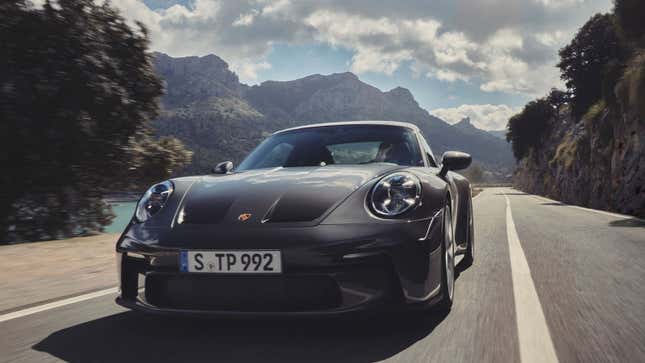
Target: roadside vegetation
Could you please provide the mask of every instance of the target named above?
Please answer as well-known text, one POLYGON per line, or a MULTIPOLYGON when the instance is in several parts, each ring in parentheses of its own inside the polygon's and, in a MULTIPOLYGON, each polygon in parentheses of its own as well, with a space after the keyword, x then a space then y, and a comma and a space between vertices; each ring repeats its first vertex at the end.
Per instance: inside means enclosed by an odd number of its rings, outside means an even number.
POLYGON ((615 0, 613 13, 593 15, 579 30, 571 42, 560 50, 558 64, 566 90, 553 89, 547 96, 529 102, 521 112, 509 118, 507 136, 518 164, 514 179, 515 185, 529 192, 547 195, 560 200, 596 208, 616 210, 628 214, 645 215, 645 170, 642 166, 645 155, 645 46, 645 0, 615 0))
MULTIPOLYGON (((564 106, 574 120, 592 119, 608 107, 616 106, 620 103, 633 105, 637 107, 644 103, 645 97, 645 23, 642 18, 645 13, 645 2, 641 0, 616 0, 614 12, 609 14, 596 14, 586 22, 569 44, 560 50, 560 61, 558 65, 567 90, 554 89, 545 97, 529 102, 520 113, 513 116, 508 123, 507 140, 512 143, 513 151, 517 161, 525 157, 531 149, 539 149, 543 143, 543 139, 553 127, 556 118, 564 106)), ((641 109, 641 117, 645 115, 645 110, 641 109)))
POLYGON ((114 217, 101 198, 110 191, 139 189, 148 183, 166 178, 176 168, 189 162, 190 154, 177 139, 171 137, 155 138, 149 124, 159 114, 158 98, 163 94, 162 82, 153 71, 147 31, 142 25, 132 28, 108 3, 103 5, 91 0, 62 0, 38 6, 26 0, 3 0, 0 4, 0 42, 3 52, 0 62, 0 157, 4 166, 0 178, 0 242, 61 238, 93 231, 100 231, 114 217))

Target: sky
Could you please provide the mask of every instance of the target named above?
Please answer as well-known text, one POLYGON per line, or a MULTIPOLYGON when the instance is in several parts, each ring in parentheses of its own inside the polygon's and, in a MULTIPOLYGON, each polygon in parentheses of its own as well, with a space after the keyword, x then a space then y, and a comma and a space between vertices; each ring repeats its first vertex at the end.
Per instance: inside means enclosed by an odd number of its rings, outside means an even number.
POLYGON ((612 0, 299 0, 110 0, 130 21, 141 21, 150 31, 152 49, 175 57, 214 54, 224 59, 245 84, 256 84, 268 80, 290 80, 313 74, 326 74, 351 71, 363 81, 386 91, 398 86, 410 89, 421 107, 452 124, 468 116, 476 127, 488 130, 504 129, 509 117, 518 112, 527 101, 545 95, 551 87, 563 87, 557 67, 557 50, 569 42, 577 30, 594 13, 611 11, 612 0))

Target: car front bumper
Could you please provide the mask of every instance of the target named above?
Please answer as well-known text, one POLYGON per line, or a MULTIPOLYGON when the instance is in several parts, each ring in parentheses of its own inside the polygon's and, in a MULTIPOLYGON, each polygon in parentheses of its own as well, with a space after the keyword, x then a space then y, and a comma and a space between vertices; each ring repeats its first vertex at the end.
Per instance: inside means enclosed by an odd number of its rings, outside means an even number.
MULTIPOLYGON (((126 231, 117 244, 117 257, 121 292, 117 300, 120 305, 136 310, 152 313, 179 315, 206 315, 223 316, 332 315, 362 311, 385 311, 424 307, 433 303, 439 296, 441 253, 440 243, 441 221, 422 220, 408 223, 367 228, 328 226, 319 227, 333 230, 316 231, 316 236, 333 236, 334 240, 317 241, 316 245, 288 246, 270 245, 282 251, 284 268, 281 275, 232 275, 184 273, 179 271, 179 257, 181 248, 134 240, 136 234, 126 231)), ((286 240, 293 239, 282 230, 282 237, 286 240)), ((302 238, 302 231, 293 231, 294 235, 302 238)))

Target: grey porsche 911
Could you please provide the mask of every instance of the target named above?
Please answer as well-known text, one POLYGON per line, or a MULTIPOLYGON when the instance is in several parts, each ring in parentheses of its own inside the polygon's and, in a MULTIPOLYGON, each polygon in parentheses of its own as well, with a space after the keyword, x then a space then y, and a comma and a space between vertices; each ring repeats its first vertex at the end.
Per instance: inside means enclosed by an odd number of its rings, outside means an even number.
POLYGON ((448 310, 454 301, 455 255, 464 254, 464 263, 472 263, 474 256, 474 235, 470 181, 453 171, 466 168, 471 162, 470 154, 448 151, 438 161, 418 128, 409 123, 374 121, 316 124, 279 131, 266 139, 235 168, 231 162, 219 163, 209 175, 176 178, 153 185, 139 200, 133 218, 119 239, 116 247, 120 284, 119 304, 142 312, 196 315, 319 315, 366 311, 390 311, 439 306, 448 310))

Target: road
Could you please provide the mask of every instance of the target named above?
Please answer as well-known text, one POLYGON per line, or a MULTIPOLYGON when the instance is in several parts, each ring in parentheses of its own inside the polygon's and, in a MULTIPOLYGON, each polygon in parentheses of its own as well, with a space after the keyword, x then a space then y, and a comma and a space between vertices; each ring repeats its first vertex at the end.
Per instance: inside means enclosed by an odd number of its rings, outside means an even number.
MULTIPOLYGON (((609 213, 582 209, 506 188, 490 188, 483 191, 474 201, 477 244, 475 264, 467 268, 460 266, 456 286, 456 302, 449 314, 389 315, 367 318, 264 320, 186 320, 140 316, 115 305, 113 293, 61 306, 0 322, 0 361, 182 361, 254 362, 259 361, 294 362, 368 362, 381 360, 407 362, 538 362, 549 361, 572 362, 645 362, 645 221, 609 213)), ((10 312, 21 312, 21 307, 14 307, 10 312)))

